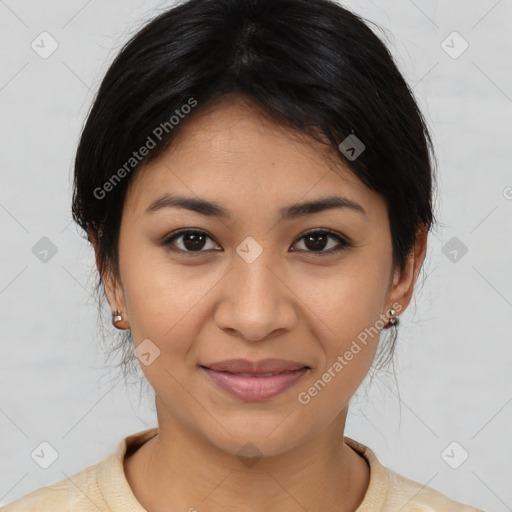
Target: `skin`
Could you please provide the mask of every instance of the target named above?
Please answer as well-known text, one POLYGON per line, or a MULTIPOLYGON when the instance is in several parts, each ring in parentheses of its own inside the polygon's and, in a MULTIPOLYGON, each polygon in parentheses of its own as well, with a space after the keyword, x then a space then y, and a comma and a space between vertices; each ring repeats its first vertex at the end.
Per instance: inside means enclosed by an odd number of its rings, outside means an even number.
POLYGON ((371 478, 366 460, 342 441, 350 398, 366 376, 376 352, 379 336, 370 337, 367 344, 306 406, 298 402, 298 393, 308 390, 366 328, 373 326, 397 302, 402 313, 407 307, 426 251, 427 229, 419 227, 416 245, 402 274, 394 269, 387 207, 383 197, 366 187, 327 147, 264 118, 249 104, 231 97, 183 121, 172 148, 133 177, 124 205, 119 242, 119 279, 108 273, 103 278, 110 306, 124 313, 118 328, 130 328, 135 346, 149 338, 160 350, 160 354, 149 366, 140 365, 156 396, 159 434, 124 460, 125 474, 136 498, 148 512, 195 509, 216 512, 230 510, 299 512, 332 509, 343 512, 354 511, 362 501, 371 478), (312 368, 294 387, 269 400, 249 403, 231 396, 211 382, 198 365, 237 357, 255 360, 276 357, 302 362, 312 368), (185 194, 216 201, 233 213, 232 220, 209 217, 183 209, 167 208, 145 215, 146 208, 165 192, 185 194), (330 195, 344 196, 362 205, 366 216, 346 208, 328 210, 281 222, 276 214, 281 207, 330 195), (354 245, 330 256, 325 251, 340 244, 338 238, 329 238, 324 249, 305 244, 304 231, 314 229, 331 229, 354 245), (195 252, 187 236, 174 239, 173 246, 189 253, 175 253, 160 243, 168 234, 183 228, 203 229, 209 236, 195 252), (256 260, 248 264, 235 250, 250 235, 264 250, 256 260), (249 468, 236 455, 248 441, 257 447, 262 458, 249 468))

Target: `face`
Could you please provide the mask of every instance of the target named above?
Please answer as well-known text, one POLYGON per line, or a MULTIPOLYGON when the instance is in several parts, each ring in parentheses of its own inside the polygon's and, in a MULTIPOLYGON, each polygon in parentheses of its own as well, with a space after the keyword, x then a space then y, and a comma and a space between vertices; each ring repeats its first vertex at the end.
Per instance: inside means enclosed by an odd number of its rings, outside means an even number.
POLYGON ((312 440, 331 425, 344 420, 350 398, 364 378, 373 360, 387 311, 394 305, 398 312, 407 307, 419 262, 411 261, 407 271, 401 274, 393 271, 391 237, 385 199, 365 186, 323 145, 272 123, 247 104, 226 100, 184 124, 169 151, 135 175, 125 200, 119 240, 119 282, 108 278, 105 282, 111 307, 123 310, 136 347, 145 354, 140 366, 156 393, 159 421, 173 423, 231 454, 250 441, 264 454, 278 454, 312 440), (294 362, 307 369, 268 380, 264 377, 239 377, 236 394, 219 384, 202 366, 237 358, 253 361, 276 358, 294 362), (226 215, 211 207, 195 210, 170 204, 169 197, 182 196, 215 203, 226 215), (348 206, 301 208, 296 205, 334 197, 343 198, 348 206))

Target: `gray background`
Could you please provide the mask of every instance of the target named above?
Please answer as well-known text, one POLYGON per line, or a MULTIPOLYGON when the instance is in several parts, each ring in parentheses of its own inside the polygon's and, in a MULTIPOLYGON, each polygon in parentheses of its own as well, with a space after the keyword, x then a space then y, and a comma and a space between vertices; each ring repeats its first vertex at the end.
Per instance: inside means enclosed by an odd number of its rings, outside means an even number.
MULTIPOLYGON (((512 511, 511 463, 512 457, 512 340, 510 334, 512 314, 512 185, 510 127, 512 96, 510 57, 512 50, 512 0, 389 1, 350 1, 344 5, 385 28, 385 39, 415 93, 434 135, 439 159, 439 197, 436 211, 442 225, 430 238, 423 285, 403 317, 396 359, 398 389, 391 375, 382 371, 369 388, 365 382, 353 399, 345 434, 369 445, 384 464, 407 477, 433 487, 455 499, 494 512, 512 511), (460 57, 463 41, 450 34, 456 30, 470 46, 460 57), (462 448, 470 454, 467 460, 454 470, 461 460, 462 448), (454 441, 458 443, 453 452, 444 448, 454 441)), ((127 388, 114 369, 105 368, 105 355, 101 352, 92 287, 95 282, 93 252, 72 224, 70 213, 72 161, 81 127, 101 78, 119 48, 137 28, 171 2, 124 0, 54 0, 48 1, 0 0, 0 150, 0 334, 3 348, 0 363, 0 504, 10 503, 30 491, 69 476, 107 456, 124 435, 157 425, 151 398, 139 399, 136 386, 127 388), (58 451, 58 460, 45 471, 29 455, 44 440, 58 451), (30 45, 45 30, 58 42, 58 49, 44 60, 30 45), (45 236, 58 250, 46 263, 37 258, 32 249, 45 236)))

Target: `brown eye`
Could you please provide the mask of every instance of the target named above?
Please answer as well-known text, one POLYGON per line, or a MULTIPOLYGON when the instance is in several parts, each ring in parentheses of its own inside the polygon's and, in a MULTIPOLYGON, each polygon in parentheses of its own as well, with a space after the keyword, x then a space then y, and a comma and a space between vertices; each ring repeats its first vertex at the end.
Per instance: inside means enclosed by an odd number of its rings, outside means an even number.
MULTIPOLYGON (((207 241, 212 239, 206 232, 198 230, 185 230, 168 236, 163 240, 162 244, 169 247, 170 250, 177 252, 192 253, 205 252, 212 249, 212 247, 203 248, 208 245, 207 241)), ((213 251, 215 246, 213 243, 213 251)))
POLYGON ((351 247, 351 244, 340 236, 328 230, 318 230, 309 232, 302 236, 299 240, 304 240, 305 252, 319 253, 319 255, 330 254, 336 253, 349 247, 351 247), (338 244, 329 244, 330 239, 338 240, 338 244), (327 246, 329 248, 325 250, 327 246))

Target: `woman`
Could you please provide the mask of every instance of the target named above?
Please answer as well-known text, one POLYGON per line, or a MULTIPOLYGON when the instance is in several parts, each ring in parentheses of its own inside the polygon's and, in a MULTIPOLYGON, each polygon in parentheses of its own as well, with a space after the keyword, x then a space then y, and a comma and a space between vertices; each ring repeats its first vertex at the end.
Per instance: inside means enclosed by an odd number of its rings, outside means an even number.
POLYGON ((94 247, 100 282, 110 306, 114 326, 124 331, 154 392, 159 426, 124 438, 107 458, 69 478, 33 492, 3 509, 7 512, 26 510, 198 511, 245 510, 314 511, 476 511, 383 466, 369 447, 343 435, 350 400, 375 360, 384 363, 392 357, 399 316, 408 306, 426 251, 428 233, 433 225, 432 196, 434 173, 432 144, 425 122, 409 89, 384 45, 361 19, 329 0, 190 0, 156 17, 127 43, 106 74, 85 125, 76 157, 73 215, 94 247), (383 329, 392 334, 386 343, 379 344, 383 329))

